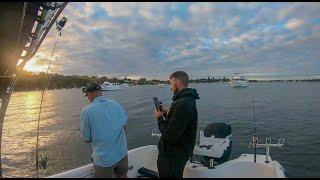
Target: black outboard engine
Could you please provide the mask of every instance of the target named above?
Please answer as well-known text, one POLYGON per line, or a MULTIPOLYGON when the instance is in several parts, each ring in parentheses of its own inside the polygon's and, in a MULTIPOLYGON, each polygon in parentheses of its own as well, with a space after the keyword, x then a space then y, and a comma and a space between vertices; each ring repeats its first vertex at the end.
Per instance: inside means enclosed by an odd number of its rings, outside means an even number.
POLYGON ((203 165, 209 168, 213 168, 215 166, 225 162, 228 161, 231 154, 232 144, 232 135, 231 126, 225 123, 219 122, 215 123, 212 123, 206 126, 204 130, 205 131, 200 131, 200 140, 199 145, 195 146, 194 154, 200 155, 201 156, 200 160, 203 165))
POLYGON ((211 137, 213 134, 215 137, 216 138, 225 138, 230 135, 232 134, 231 126, 225 123, 221 122, 215 122, 217 123, 212 123, 207 125, 204 130, 204 136, 207 137, 211 137))

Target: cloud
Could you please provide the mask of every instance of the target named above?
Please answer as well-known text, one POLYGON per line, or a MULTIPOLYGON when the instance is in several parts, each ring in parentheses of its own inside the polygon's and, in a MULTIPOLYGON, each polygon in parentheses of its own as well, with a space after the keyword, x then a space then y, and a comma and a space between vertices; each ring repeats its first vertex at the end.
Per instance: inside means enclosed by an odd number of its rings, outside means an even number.
POLYGON ((255 40, 259 38, 256 33, 257 32, 247 32, 249 33, 245 33, 237 37, 234 37, 230 39, 227 43, 229 44, 229 43, 233 44, 231 43, 242 44, 246 42, 244 41, 251 41, 255 40))
POLYGON ((290 19, 286 24, 285 26, 287 26, 285 27, 292 30, 298 28, 304 24, 304 21, 300 19, 290 19))
POLYGON ((267 6, 260 9, 259 10, 256 14, 254 14, 253 18, 249 20, 249 23, 254 25, 269 24, 275 24, 279 23, 278 19, 276 17, 275 11, 275 7, 269 6, 267 6))
POLYGON ((107 2, 103 3, 99 3, 100 6, 104 8, 107 12, 109 16, 118 17, 129 17, 134 15, 136 10, 137 3, 135 2, 107 2))
POLYGON ((201 2, 203 3, 195 3, 189 6, 189 12, 194 15, 197 16, 207 16, 207 15, 212 13, 213 11, 213 4, 211 3, 205 3, 201 2))
POLYGON ((316 19, 320 17, 319 10, 320 6, 319 3, 315 2, 293 2, 295 3, 290 3, 278 11, 277 15, 277 19, 279 20, 283 20, 291 18, 297 18, 304 19, 306 20, 311 18, 311 19, 315 18, 316 19))
MULTIPOLYGON (((143 77, 159 78, 157 74, 161 73, 161 78, 166 79, 171 72, 178 69, 184 69, 191 73, 195 78, 212 74, 232 74, 239 71, 259 74, 282 73, 300 73, 308 72, 317 73, 320 65, 314 61, 318 56, 316 47, 320 47, 319 41, 312 41, 320 38, 319 5, 312 3, 213 3, 209 2, 203 3, 137 3, 127 2, 115 3, 93 2, 84 3, 76 2, 70 2, 61 15, 67 17, 68 21, 59 40, 55 55, 59 56, 58 61, 54 63, 56 73, 71 74, 76 74, 143 77), (312 42, 314 47, 306 45, 312 42), (300 58, 308 55, 309 58, 300 58)), ((42 60, 49 57, 58 34, 53 26, 33 61, 46 63, 42 60), (42 52, 46 57, 40 56, 42 52)))
POLYGON ((175 30, 179 30, 184 31, 189 29, 188 25, 187 27, 186 25, 181 19, 177 17, 173 17, 169 24, 169 27, 175 30))
POLYGON ((228 21, 226 26, 228 27, 226 28, 233 28, 240 22, 241 18, 240 16, 236 16, 233 18, 229 21, 228 21))

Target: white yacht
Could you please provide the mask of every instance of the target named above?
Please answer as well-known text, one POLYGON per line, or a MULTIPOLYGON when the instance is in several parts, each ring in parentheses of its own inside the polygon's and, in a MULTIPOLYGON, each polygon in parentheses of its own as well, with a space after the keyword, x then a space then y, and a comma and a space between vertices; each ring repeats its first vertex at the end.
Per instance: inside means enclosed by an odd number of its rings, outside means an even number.
POLYGON ((120 84, 120 87, 124 88, 129 87, 129 84, 127 83, 122 83, 124 84, 120 84))
POLYGON ((102 85, 101 83, 101 87, 103 91, 107 91, 120 90, 122 89, 121 85, 118 83, 112 83, 105 81, 102 85))
POLYGON ((165 87, 165 84, 160 83, 158 84, 156 85, 161 88, 165 87))
POLYGON ((248 80, 245 79, 244 76, 240 75, 240 73, 235 73, 235 75, 230 81, 231 86, 234 87, 247 87, 248 85, 248 80))

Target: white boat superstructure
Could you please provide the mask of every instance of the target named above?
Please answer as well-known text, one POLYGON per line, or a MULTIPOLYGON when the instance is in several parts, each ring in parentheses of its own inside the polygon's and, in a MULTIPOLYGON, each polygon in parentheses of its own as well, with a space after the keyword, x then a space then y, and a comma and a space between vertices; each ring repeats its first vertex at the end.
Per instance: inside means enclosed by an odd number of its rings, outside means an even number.
POLYGON ((160 83, 158 84, 156 85, 161 88, 165 87, 165 84, 160 83))
POLYGON ((129 84, 125 83, 121 84, 120 83, 120 87, 124 88, 129 87, 129 84))
POLYGON ((247 87, 248 85, 248 80, 247 80, 243 77, 245 76, 239 75, 239 73, 234 73, 237 75, 233 77, 230 81, 231 86, 234 87, 247 87))
POLYGON ((105 82, 101 84, 101 87, 103 91, 107 91, 120 90, 122 89, 121 85, 118 83, 112 83, 105 81, 105 82))
MULTIPOLYGON (((231 148, 231 134, 223 138, 217 138, 214 136, 204 138, 203 131, 200 131, 200 142, 195 148, 193 154, 203 157, 207 160, 209 160, 209 163, 204 163, 204 160, 196 161, 191 158, 186 164, 183 175, 184 178, 285 178, 284 169, 278 161, 272 160, 269 154, 269 147, 280 147, 284 144, 284 139, 280 139, 277 144, 271 144, 271 141, 266 140, 266 144, 257 144, 257 148, 266 148, 266 155, 241 154, 238 158, 223 162, 217 163, 217 160, 223 158, 228 153, 228 149, 231 148), (254 156, 256 156, 256 162, 254 162, 254 156)), ((129 170, 127 174, 129 178, 146 177, 157 177, 157 164, 158 150, 156 145, 148 145, 133 149, 128 152, 128 158, 129 170)), ((93 164, 89 164, 75 169, 51 176, 49 178, 93 178, 93 164)), ((161 134, 157 134, 154 129, 152 133, 153 136, 161 136, 161 134)))

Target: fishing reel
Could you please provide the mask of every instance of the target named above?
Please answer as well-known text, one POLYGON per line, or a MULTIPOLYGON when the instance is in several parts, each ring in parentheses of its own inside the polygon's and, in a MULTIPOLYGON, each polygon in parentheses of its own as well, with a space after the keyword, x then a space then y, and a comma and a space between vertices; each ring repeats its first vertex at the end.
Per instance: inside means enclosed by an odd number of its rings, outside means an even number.
POLYGON ((65 25, 68 19, 65 17, 64 17, 58 22, 56 22, 56 26, 58 26, 55 28, 59 30, 57 31, 61 31, 62 29, 65 25))
POLYGON ((40 160, 38 162, 39 164, 38 165, 39 169, 44 169, 44 171, 47 167, 48 163, 48 158, 49 157, 45 156, 40 155, 40 160))

